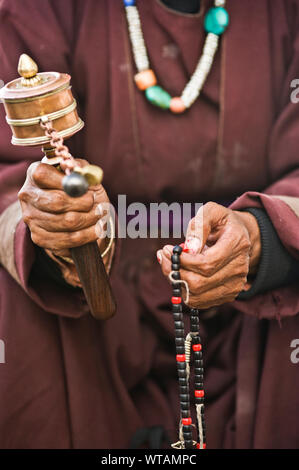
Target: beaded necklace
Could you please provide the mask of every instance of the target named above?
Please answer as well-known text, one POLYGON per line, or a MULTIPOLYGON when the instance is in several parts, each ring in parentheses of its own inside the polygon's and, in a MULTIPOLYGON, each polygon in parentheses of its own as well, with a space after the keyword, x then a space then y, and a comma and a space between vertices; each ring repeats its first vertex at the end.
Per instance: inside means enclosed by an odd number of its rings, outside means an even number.
POLYGON ((144 39, 138 10, 136 4, 136 0, 123 0, 126 12, 131 43, 136 67, 138 71, 134 78, 137 86, 140 90, 145 92, 146 99, 153 105, 163 109, 169 110, 174 113, 181 113, 190 107, 198 98, 211 69, 218 46, 219 42, 219 38, 225 31, 229 23, 229 15, 226 9, 224 8, 226 0, 214 0, 214 7, 207 12, 204 21, 204 26, 207 33, 202 55, 197 65, 193 74, 184 89, 180 97, 171 97, 169 93, 157 85, 157 79, 154 72, 151 68, 144 39))
POLYGON ((206 449, 206 443, 204 409, 203 368, 201 339, 199 335, 199 311, 196 309, 190 309, 190 331, 186 337, 184 328, 182 302, 182 292, 181 285, 186 283, 180 279, 180 256, 183 250, 182 246, 175 246, 171 257, 172 269, 170 276, 172 283, 173 290, 172 303, 172 308, 175 330, 176 360, 179 384, 180 410, 181 416, 179 430, 179 441, 173 444, 172 447, 178 449, 206 449), (194 356, 194 365, 195 387, 194 393, 195 401, 197 424, 197 432, 198 436, 195 442, 192 437, 192 429, 193 425, 190 410, 190 405, 189 384, 191 355, 192 351, 194 356))

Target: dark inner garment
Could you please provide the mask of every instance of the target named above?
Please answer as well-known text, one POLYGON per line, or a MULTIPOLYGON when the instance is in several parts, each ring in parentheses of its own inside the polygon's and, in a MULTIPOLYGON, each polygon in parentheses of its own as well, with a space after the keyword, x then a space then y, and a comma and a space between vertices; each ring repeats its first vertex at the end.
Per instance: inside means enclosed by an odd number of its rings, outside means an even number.
POLYGON ((170 8, 186 13, 196 13, 199 11, 200 7, 200 0, 162 0, 163 3, 170 8))

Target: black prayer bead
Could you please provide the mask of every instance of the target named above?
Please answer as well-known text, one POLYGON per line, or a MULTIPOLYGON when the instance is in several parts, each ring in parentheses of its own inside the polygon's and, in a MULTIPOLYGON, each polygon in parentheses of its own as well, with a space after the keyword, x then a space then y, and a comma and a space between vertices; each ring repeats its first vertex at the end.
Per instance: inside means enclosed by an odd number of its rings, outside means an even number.
POLYGON ((182 386, 187 386, 187 380, 185 376, 185 378, 181 377, 179 377, 179 384, 182 386))
POLYGON ((195 351, 194 354, 194 359, 197 360, 201 360, 202 358, 202 352, 200 351, 195 351))
POLYGON ((185 410, 185 411, 189 410, 190 406, 188 402, 180 402, 180 406, 181 410, 185 410))
POLYGON ((186 440, 184 441, 185 445, 185 448, 188 449, 192 449, 193 447, 193 441, 191 440, 186 440))
POLYGON ((179 354, 185 354, 185 347, 183 346, 176 346, 176 353, 179 354))
POLYGON ((172 264, 171 266, 173 271, 179 271, 180 267, 181 266, 177 263, 172 263, 172 264))
POLYGON ((197 336, 193 336, 192 340, 192 344, 201 344, 201 339, 199 335, 195 335, 197 336))
POLYGON ((194 333, 198 332, 198 326, 195 324, 191 324, 190 329, 191 332, 194 333))
POLYGON ((195 386, 194 384, 195 390, 203 390, 204 386, 203 387, 203 382, 197 381, 195 381, 195 386))
POLYGON ((184 324, 183 321, 175 321, 174 324, 176 330, 178 329, 182 329, 184 328, 184 324))
POLYGON ((181 295, 181 289, 179 288, 174 288, 173 291, 173 296, 176 297, 180 297, 181 295))
POLYGON ((182 312, 182 305, 180 304, 172 304, 172 311, 175 313, 182 312))
POLYGON ((202 383, 203 381, 203 376, 202 374, 200 375, 195 375, 195 383, 202 383))
POLYGON ((186 363, 184 362, 177 362, 177 369, 180 370, 186 370, 186 363))
POLYGON ((183 250, 182 251, 182 247, 181 247, 178 245, 174 247, 173 250, 173 254, 177 254, 179 255, 181 254, 183 250))
POLYGON ((197 368, 201 368, 203 365, 203 361, 201 360, 195 360, 194 363, 194 367, 197 368))
POLYGON ((180 261, 180 256, 177 254, 173 254, 171 257, 171 262, 174 263, 179 263, 180 261))
POLYGON ((175 335, 178 339, 180 337, 184 338, 185 336, 185 334, 184 329, 176 329, 175 331, 175 335))
POLYGON ((203 368, 198 368, 195 372, 196 376, 203 375, 204 371, 203 368))
POLYGON ((182 428, 184 434, 187 433, 191 433, 192 436, 192 426, 190 425, 183 425, 182 428))
POLYGON ((180 385, 179 390, 180 395, 187 394, 189 394, 189 387, 187 386, 181 386, 180 385))
POLYGON ((183 316, 181 312, 173 312, 173 317, 174 321, 181 321, 183 320, 183 316))
POLYGON ((180 280, 180 272, 177 271, 172 274, 172 278, 175 280, 180 280))
POLYGON ((184 403, 188 403, 189 401, 189 394, 180 394, 180 402, 184 403))
POLYGON ((203 404, 204 402, 204 398, 200 398, 196 397, 195 399, 195 403, 198 404, 203 404))
POLYGON ((178 346, 185 346, 185 339, 183 338, 175 338, 175 344, 178 346))
POLYGON ((190 312, 192 316, 198 316, 199 315, 199 311, 197 309, 191 308, 191 312, 190 312))
POLYGON ((177 370, 177 373, 179 378, 183 378, 186 377, 186 369, 182 370, 177 370))
POLYGON ((182 418, 188 418, 190 414, 189 411, 190 410, 181 410, 181 414, 182 418))

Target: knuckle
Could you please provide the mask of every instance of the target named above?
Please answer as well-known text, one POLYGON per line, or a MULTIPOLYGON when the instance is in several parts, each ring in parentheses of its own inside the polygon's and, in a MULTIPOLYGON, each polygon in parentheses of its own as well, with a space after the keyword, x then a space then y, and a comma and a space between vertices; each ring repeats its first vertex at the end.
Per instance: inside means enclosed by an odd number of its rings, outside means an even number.
POLYGON ((187 281, 187 282, 189 286, 190 291, 194 293, 198 293, 200 285, 198 276, 197 275, 193 273, 189 273, 189 275, 187 281))
POLYGON ((240 246, 241 250, 245 250, 247 251, 251 248, 251 244, 249 239, 245 236, 243 236, 240 241, 240 246))
POLYGON ((65 197, 63 192, 61 191, 54 191, 51 197, 51 206, 53 209, 54 210, 63 210, 65 207, 65 197))
POLYGON ((84 244, 84 241, 82 235, 80 231, 76 231, 69 234, 69 240, 72 246, 79 246, 82 244, 84 244))
POLYGON ((207 276, 207 277, 211 276, 214 272, 215 268, 213 264, 210 262, 208 261, 203 264, 202 269, 203 275, 207 276))
POLYGON ((79 215, 74 212, 69 212, 64 215, 64 223, 66 227, 70 229, 77 226, 79 221, 79 215))
POLYGON ((44 178, 47 174, 47 168, 45 165, 41 164, 34 165, 36 166, 31 169, 32 173, 31 173, 34 180, 37 182, 44 178))

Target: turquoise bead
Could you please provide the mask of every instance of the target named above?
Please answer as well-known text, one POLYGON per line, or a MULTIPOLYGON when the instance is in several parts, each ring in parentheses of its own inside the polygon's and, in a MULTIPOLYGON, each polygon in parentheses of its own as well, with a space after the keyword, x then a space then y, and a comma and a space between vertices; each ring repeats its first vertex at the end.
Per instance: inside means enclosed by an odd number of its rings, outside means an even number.
POLYGON ((211 33, 215 33, 213 34, 219 35, 223 34, 227 27, 229 23, 229 15, 226 9, 221 7, 214 7, 209 10, 206 15, 204 24, 206 32, 211 33))
POLYGON ((159 86, 155 85, 157 86, 152 86, 148 88, 145 90, 145 94, 147 99, 150 103, 163 109, 169 109, 170 105, 171 97, 168 93, 159 86))

